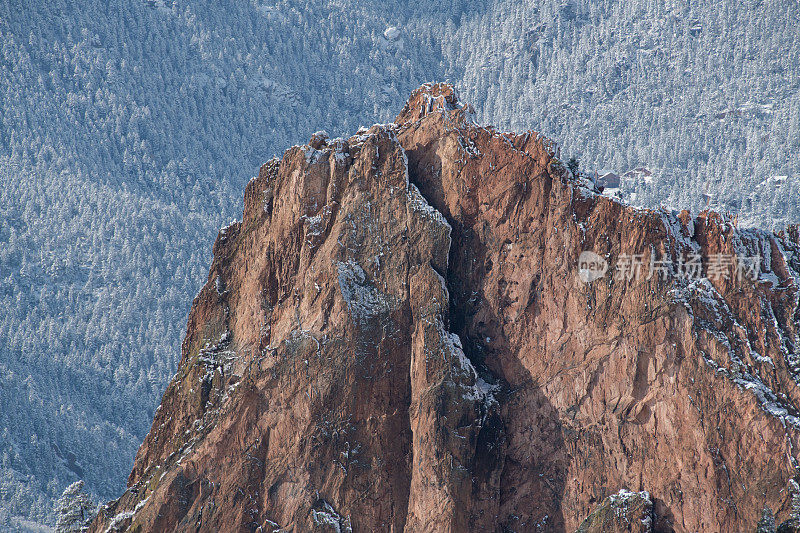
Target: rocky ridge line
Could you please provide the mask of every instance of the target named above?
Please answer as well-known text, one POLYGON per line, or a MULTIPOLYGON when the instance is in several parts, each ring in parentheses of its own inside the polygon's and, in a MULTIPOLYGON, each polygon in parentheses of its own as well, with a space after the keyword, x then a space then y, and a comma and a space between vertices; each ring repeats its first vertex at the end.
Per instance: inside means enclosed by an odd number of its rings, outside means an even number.
POLYGON ((798 236, 795 228, 782 235, 738 229, 715 213, 679 214, 634 209, 602 196, 588 179, 571 175, 558 160, 556 144, 534 133, 511 134, 476 125, 449 85, 426 85, 414 92, 394 124, 374 126, 347 139, 329 139, 322 133, 267 164, 246 188, 243 220, 219 232, 208 282, 193 303, 179 367, 136 459, 125 495, 103 509, 91 530, 301 531, 573 531, 629 491, 639 491, 642 531, 753 531, 766 508, 782 521, 792 517, 792 497, 797 493, 798 397, 798 236), (618 279, 610 275, 588 284, 578 278, 578 255, 590 249, 614 264, 622 256, 653 251, 676 261, 686 253, 763 256, 756 280, 686 280, 674 275, 618 279))

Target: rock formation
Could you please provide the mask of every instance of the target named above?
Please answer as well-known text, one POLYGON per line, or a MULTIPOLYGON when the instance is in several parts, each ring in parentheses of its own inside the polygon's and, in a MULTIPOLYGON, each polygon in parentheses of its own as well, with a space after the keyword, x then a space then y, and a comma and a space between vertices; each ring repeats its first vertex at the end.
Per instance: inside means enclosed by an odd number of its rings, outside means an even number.
POLYGON ((556 145, 536 133, 512 134, 476 125, 449 85, 426 85, 415 91, 393 124, 372 126, 347 139, 329 139, 323 132, 264 165, 245 189, 243 220, 222 230, 215 243, 208 281, 192 304, 178 372, 170 383, 120 499, 102 508, 92 531, 451 531, 753 531, 767 513, 780 523, 797 517, 798 410, 798 230, 778 235, 737 228, 716 214, 639 210, 599 194, 591 180, 570 174, 559 160, 556 145), (727 276, 709 276, 721 257, 758 258, 743 276, 738 261, 727 276), (701 276, 689 276, 690 256, 698 258, 701 276), (578 264, 592 251, 596 270, 578 264))

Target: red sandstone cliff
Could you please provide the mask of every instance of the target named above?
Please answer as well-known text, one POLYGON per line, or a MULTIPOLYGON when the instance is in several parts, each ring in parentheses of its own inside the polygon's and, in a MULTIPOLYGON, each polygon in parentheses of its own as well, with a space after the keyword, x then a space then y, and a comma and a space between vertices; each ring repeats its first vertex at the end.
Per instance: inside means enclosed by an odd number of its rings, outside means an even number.
POLYGON ((91 530, 170 531, 571 531, 754 531, 765 507, 784 522, 792 512, 799 442, 797 236, 738 230, 712 212, 696 217, 635 209, 596 194, 592 184, 569 174, 555 157, 552 143, 534 133, 515 135, 475 125, 448 85, 427 85, 414 92, 394 124, 373 127, 343 141, 318 136, 265 165, 246 188, 243 220, 219 232, 208 282, 193 303, 179 367, 136 458, 125 495, 104 508, 91 530), (614 265, 630 254, 654 253, 677 262, 688 253, 699 253, 705 265, 720 255, 762 256, 753 279, 683 279, 670 270, 663 276, 606 276, 586 284, 578 276, 578 257, 588 249, 614 265))

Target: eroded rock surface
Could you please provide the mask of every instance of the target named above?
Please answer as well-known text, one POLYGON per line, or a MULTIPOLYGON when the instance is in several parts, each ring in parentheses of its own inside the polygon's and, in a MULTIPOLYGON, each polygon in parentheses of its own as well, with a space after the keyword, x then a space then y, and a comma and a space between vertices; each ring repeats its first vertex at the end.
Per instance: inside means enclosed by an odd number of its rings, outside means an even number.
POLYGON ((574 531, 623 489, 649 494, 642 516, 626 522, 665 531, 754 531, 766 507, 781 522, 790 518, 796 485, 800 392, 798 386, 797 231, 781 236, 736 228, 712 212, 697 216, 634 209, 598 194, 592 182, 571 175, 558 160, 554 143, 534 133, 511 134, 476 125, 448 85, 427 85, 414 92, 394 124, 374 126, 347 139, 330 139, 322 133, 265 165, 246 188, 243 220, 219 232, 208 282, 193 303, 179 367, 136 458, 125 495, 102 510, 93 531, 574 531), (719 255, 760 256, 753 278, 682 279, 673 267, 655 275, 615 276, 613 270, 588 284, 579 277, 578 257, 589 249, 613 266, 629 255, 655 253, 676 263, 688 253, 700 254, 705 265, 719 255))

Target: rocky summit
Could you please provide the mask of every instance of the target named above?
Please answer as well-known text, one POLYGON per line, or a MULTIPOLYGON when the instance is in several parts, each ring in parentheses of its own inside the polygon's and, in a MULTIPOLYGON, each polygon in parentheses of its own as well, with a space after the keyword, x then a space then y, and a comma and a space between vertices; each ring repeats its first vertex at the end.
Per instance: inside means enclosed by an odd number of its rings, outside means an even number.
POLYGON ((593 180, 561 162, 557 144, 535 133, 512 134, 476 124, 449 84, 427 84, 414 92, 394 123, 364 128, 348 139, 330 139, 323 131, 264 165, 245 189, 243 219, 219 232, 207 283, 192 304, 179 367, 135 460, 125 494, 102 508, 90 530, 109 531, 561 532, 722 532, 792 530, 800 514, 798 463, 800 428, 798 276, 800 259, 797 228, 777 234, 739 227, 719 214, 641 210, 605 196, 593 180))

